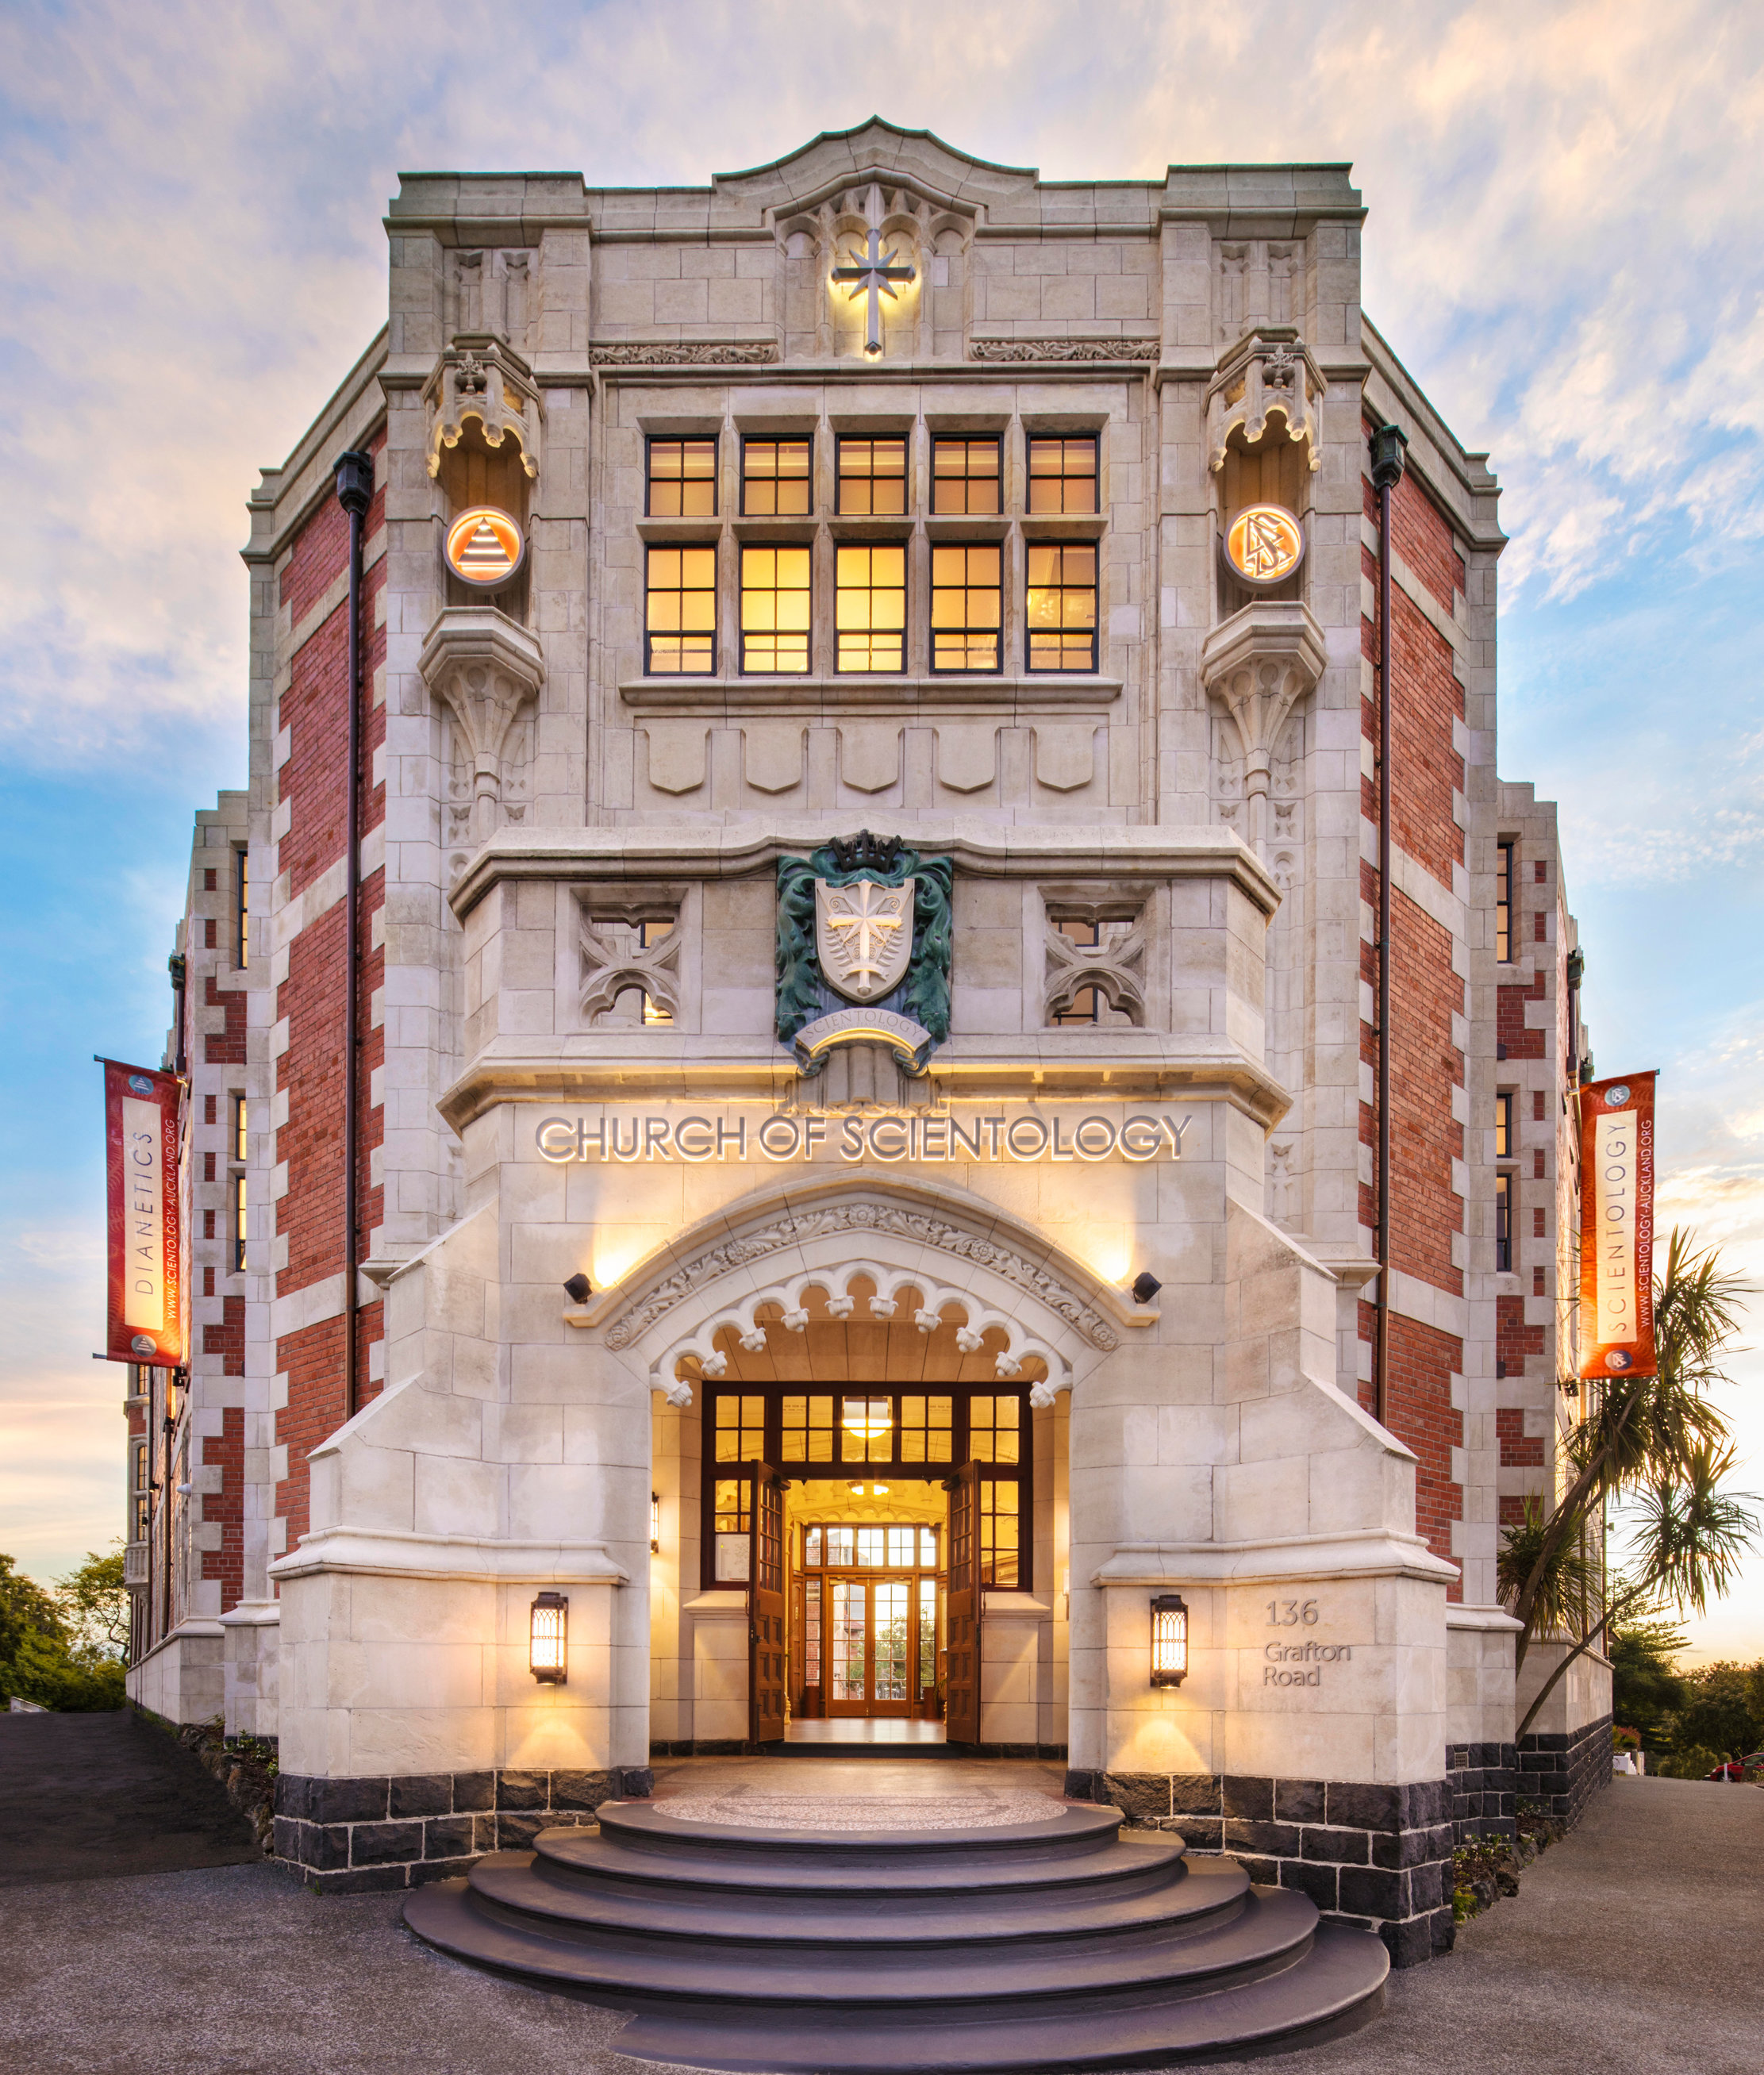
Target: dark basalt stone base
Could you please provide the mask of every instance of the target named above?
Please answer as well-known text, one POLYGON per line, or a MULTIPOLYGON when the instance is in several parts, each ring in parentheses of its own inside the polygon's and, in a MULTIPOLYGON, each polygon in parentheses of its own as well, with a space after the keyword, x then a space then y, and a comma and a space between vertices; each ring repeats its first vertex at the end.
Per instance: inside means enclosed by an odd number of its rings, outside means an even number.
POLYGON ((1579 1822, 1592 1794, 1610 1785, 1613 1716, 1606 1715, 1570 1733, 1532 1733, 1521 1739, 1517 1747, 1516 1789, 1518 1796, 1571 1827, 1579 1822))
POLYGON ((298 1868, 317 1892, 350 1893, 401 1889, 459 1874, 485 1853, 529 1845, 540 1830, 593 1820, 594 1811, 609 1799, 644 1797, 652 1791, 653 1775, 648 1766, 598 1771, 514 1771, 331 1779, 282 1774, 276 1781, 274 1854, 298 1868))
POLYGON ((1448 1779, 1393 1785, 1226 1775, 1128 1775, 1079 1771, 1066 1773, 1066 1795, 1120 1807, 1132 1825, 1176 1833, 1193 1853, 1231 1853, 1256 1882, 1305 1894, 1327 1921, 1376 1932, 1397 1967, 1417 1965, 1451 1949, 1455 1936, 1449 1862, 1456 1841, 1452 1787, 1448 1779))
POLYGON ((1390 1960, 1369 1932, 1320 1924, 1315 1903, 1298 1891, 1257 1886, 1228 1861, 1190 1866, 1179 1837, 1127 1833, 1117 1808, 1073 1808, 1050 1800, 1046 1820, 964 1831, 822 1832, 740 1828, 670 1818, 667 1804, 605 1804, 596 1829, 541 1832, 531 1853, 495 1853, 462 1878, 418 1889, 404 1903, 407 1924, 433 1947, 485 1968, 636 2015, 617 2040, 620 2053, 676 2065, 774 2075, 908 2075, 908 2072, 1098 2069, 1283 2052, 1358 2027, 1381 2010, 1390 1960))

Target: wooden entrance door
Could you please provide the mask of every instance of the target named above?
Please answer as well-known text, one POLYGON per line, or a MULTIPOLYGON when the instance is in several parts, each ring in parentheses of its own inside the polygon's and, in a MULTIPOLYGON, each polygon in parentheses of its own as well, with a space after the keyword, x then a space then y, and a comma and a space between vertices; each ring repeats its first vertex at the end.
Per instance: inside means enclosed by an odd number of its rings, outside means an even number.
POLYGON ((752 1479, 753 1501, 749 1519, 750 1701, 749 1742, 760 1743, 781 1741, 785 1734, 788 1665, 785 1616, 784 1488, 778 1472, 762 1461, 747 1465, 752 1479))
POLYGON ((949 1482, 948 1578, 946 1608, 946 1731, 949 1742, 979 1742, 981 1643, 983 1599, 980 1556, 979 1486, 975 1464, 963 1464, 949 1482))

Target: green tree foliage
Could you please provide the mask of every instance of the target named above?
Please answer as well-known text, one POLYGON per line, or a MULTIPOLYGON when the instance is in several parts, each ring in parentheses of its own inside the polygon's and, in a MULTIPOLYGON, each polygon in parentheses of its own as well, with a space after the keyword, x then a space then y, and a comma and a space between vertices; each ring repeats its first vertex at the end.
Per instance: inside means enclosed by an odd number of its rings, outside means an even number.
POLYGON ((129 1596, 124 1584, 124 1559, 120 1539, 108 1553, 89 1551, 85 1563, 57 1584, 56 1597, 77 1659, 92 1663, 123 1661, 130 1638, 129 1596))
POLYGON ((1676 1740, 1681 1747, 1693 1745, 1709 1747, 1725 1757, 1746 1756, 1764 1747, 1764 1660, 1749 1667, 1724 1660, 1696 1669, 1683 1677, 1684 1698, 1676 1717, 1676 1740))
POLYGON ((1684 1634, 1666 1621, 1635 1621, 1617 1630, 1608 1648, 1613 1673, 1613 1713, 1616 1722, 1638 1731, 1644 1747, 1658 1751, 1673 1742, 1675 1718, 1685 1701, 1687 1687, 1673 1660, 1687 1646, 1684 1634))
POLYGON ((12 1659, 25 1637, 36 1634, 63 1642, 66 1638, 56 1604, 48 1592, 27 1575, 18 1571, 13 1557, 0 1553, 0 1663, 12 1659))
POLYGON ((117 1591, 121 1591, 121 1555, 110 1558, 93 1556, 72 1576, 83 1583, 70 1597, 68 1580, 53 1595, 17 1569, 14 1558, 0 1554, 0 1707, 15 1696, 57 1712, 92 1712, 118 1708, 125 1704, 124 1669, 119 1650, 106 1655, 104 1645, 110 1616, 106 1610, 107 1566, 115 1564, 117 1591))
POLYGON ((1734 1462, 1725 1421, 1708 1394, 1725 1376, 1747 1284, 1721 1265, 1717 1249, 1697 1250, 1691 1234, 1675 1228, 1669 1239, 1666 1271, 1654 1286, 1658 1372, 1654 1377, 1621 1376, 1590 1388, 1588 1414, 1567 1441, 1571 1481, 1547 1518, 1533 1510, 1504 1537, 1497 1568, 1501 1589, 1522 1625, 1515 1658, 1522 1666, 1531 1640, 1541 1634, 1562 1636, 1574 1644, 1536 1696, 1518 1733, 1522 1736, 1570 1664, 1604 1636, 1667 1605, 1701 1611, 1729 1588, 1758 1526, 1739 1494, 1722 1489, 1734 1462), (1605 1510, 1613 1502, 1627 1505, 1638 1524, 1630 1576, 1613 1582, 1599 1609, 1596 1580, 1574 1554, 1602 1543, 1605 1510))

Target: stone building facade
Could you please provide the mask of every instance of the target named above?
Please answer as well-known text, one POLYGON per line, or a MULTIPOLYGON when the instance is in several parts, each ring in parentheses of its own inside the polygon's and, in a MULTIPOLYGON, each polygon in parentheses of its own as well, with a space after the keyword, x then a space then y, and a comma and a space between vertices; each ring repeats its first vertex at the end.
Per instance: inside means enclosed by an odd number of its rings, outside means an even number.
MULTIPOLYGON (((1511 1816, 1515 1682, 1493 1572, 1501 1522, 1555 1474, 1575 1259, 1567 913, 1552 810, 1497 776, 1495 478, 1452 435, 1360 310, 1360 197, 1340 166, 1172 168, 1164 181, 1051 184, 876 121, 701 189, 594 190, 565 175, 409 175, 390 207, 387 325, 251 503, 250 789, 201 817, 184 923, 193 1102, 246 1104, 194 1203, 243 1157, 245 1248, 202 1271, 197 1361, 174 1427, 197 1448, 168 1604, 154 1509, 130 1558, 144 1602, 132 1691, 161 1711, 280 1737, 284 1852, 326 1886, 405 1885, 639 1786, 652 1753, 741 1748, 810 1711, 804 1537, 815 1517, 937 1535, 939 1593, 973 1506, 972 1634, 935 1617, 938 1704, 983 1747, 1066 1755, 1075 1791, 1114 1796, 1422 1955, 1448 1935, 1451 1823, 1511 1816), (786 884, 859 885, 867 945, 905 924, 911 955, 887 994, 836 985, 834 925, 814 936, 815 1018, 790 1025, 786 884), (1392 996, 1377 1001, 1380 530, 1368 434, 1393 425, 1407 441, 1392 506, 1392 996), (745 1555, 764 1502, 723 1464, 779 1469, 792 1584, 773 1659, 745 1555), (333 473, 346 452, 372 464, 360 530, 357 940, 349 942, 350 526, 333 473), (1376 1376, 1377 1055, 1393 1059, 1389 1357, 1376 1376), (1177 1596, 1188 1621, 1182 1683, 1148 1680, 1149 1603, 1177 1596), (884 1405, 889 1489, 849 1474, 857 1385, 884 1405), (542 1592, 568 1601, 567 1679, 535 1679, 531 1609, 542 1592), (354 1362, 348 1353, 345 1159, 354 1170, 354 1362), (245 957, 209 919, 246 886, 245 957), (352 1046, 361 1096, 346 1149, 342 1088, 352 1046)), ((1609 1711, 1598 1671, 1557 1696, 1563 1749, 1609 1711)))

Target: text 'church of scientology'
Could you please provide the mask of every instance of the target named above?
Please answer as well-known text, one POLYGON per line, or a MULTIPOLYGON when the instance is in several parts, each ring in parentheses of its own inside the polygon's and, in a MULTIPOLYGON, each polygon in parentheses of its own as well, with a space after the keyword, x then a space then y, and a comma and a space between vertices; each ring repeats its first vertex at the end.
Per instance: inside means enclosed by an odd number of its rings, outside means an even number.
POLYGON ((653 1760, 876 1737, 1065 1761, 1068 1797, 1115 1804, 1381 1936, 1398 1964, 1449 1943, 1453 1835, 1509 1824, 1521 1788, 1570 1815, 1609 1762, 1609 1672, 1586 1658, 1516 1747, 1515 1717, 1562 1653, 1534 1648, 1518 1693, 1495 1568, 1501 1530, 1553 1491, 1569 1423, 1578 1215, 1571 1105, 1585 1052, 1554 808, 1497 774, 1495 485, 1360 313, 1361 197, 1341 165, 1173 167, 1161 180, 1052 183, 876 120, 700 188, 597 189, 558 173, 407 175, 389 209, 387 325, 251 503, 250 783, 197 814, 180 966, 190 1365, 130 1370, 131 1695, 164 1717, 280 1739, 279 1852, 324 1888, 415 1887, 647 1787, 653 1760))

